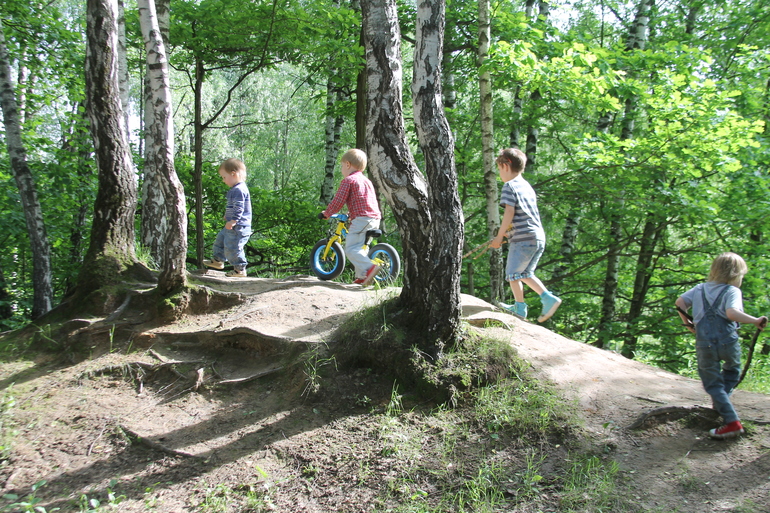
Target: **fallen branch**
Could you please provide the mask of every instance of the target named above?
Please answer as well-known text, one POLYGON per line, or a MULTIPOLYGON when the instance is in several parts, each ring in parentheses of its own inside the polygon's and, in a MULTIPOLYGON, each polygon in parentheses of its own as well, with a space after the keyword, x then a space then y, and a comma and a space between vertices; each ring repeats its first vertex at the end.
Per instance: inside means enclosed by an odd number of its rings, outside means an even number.
POLYGON ((87 455, 90 456, 96 443, 100 440, 107 428, 107 424, 105 424, 96 439, 91 443, 87 452, 87 455))
POLYGON ((222 380, 212 384, 212 386, 239 384, 248 382, 270 374, 283 370, 284 367, 278 367, 266 370, 247 377, 241 378, 222 380))
POLYGON ((204 457, 192 454, 187 452, 171 449, 163 445, 148 438, 143 437, 137 433, 124 426, 120 425, 119 428, 128 439, 133 443, 138 443, 152 449, 177 456, 191 458, 205 459, 204 457))

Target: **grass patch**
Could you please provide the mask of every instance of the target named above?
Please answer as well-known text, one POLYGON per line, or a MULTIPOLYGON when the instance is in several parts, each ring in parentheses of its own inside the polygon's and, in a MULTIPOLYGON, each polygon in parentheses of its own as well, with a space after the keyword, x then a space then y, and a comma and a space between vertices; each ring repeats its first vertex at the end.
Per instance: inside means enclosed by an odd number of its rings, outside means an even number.
POLYGON ((490 337, 481 330, 469 329, 459 342, 448 348, 435 360, 420 351, 412 335, 390 319, 396 318, 397 302, 394 298, 360 311, 339 329, 331 346, 341 366, 366 367, 395 378, 390 399, 377 417, 379 426, 379 456, 389 460, 395 472, 380 496, 376 510, 399 513, 449 513, 558 510, 563 511, 631 511, 613 498, 617 476, 616 463, 582 453, 579 421, 574 405, 563 399, 552 386, 537 379, 529 370, 529 365, 520 359, 508 341, 490 337), (417 397, 416 405, 434 404, 429 410, 408 409, 404 397, 417 397))
POLYGON ((496 382, 515 373, 512 366, 516 360, 515 352, 508 342, 483 337, 474 331, 465 331, 459 340, 435 358, 420 350, 422 333, 409 331, 398 322, 401 312, 397 297, 390 297, 373 306, 364 308, 347 319, 335 332, 332 350, 341 366, 347 366, 368 368, 392 377, 422 398, 441 403, 447 402, 455 404, 461 392, 496 382))
POLYGON ((0 397, 0 469, 4 468, 8 463, 11 453, 12 440, 15 435, 13 424, 12 411, 15 405, 15 398, 13 394, 13 384, 5 389, 0 397))

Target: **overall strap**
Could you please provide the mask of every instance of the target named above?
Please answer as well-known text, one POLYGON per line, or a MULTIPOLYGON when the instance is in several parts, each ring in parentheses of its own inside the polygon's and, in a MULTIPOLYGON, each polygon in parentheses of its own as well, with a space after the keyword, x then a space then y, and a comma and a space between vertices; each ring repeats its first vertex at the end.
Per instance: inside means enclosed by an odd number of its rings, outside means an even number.
POLYGON ((704 313, 710 310, 717 305, 719 305, 721 300, 723 296, 729 288, 731 286, 728 284, 726 284, 719 293, 713 303, 709 304, 706 298, 705 291, 705 283, 701 287, 702 300, 704 305, 704 313))

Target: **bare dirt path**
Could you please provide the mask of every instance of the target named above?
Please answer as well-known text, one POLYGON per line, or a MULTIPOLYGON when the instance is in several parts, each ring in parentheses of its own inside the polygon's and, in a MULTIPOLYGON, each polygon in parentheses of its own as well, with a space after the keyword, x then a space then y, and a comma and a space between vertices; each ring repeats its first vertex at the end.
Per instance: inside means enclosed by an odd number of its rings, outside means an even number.
MULTIPOLYGON (((285 279, 231 279, 212 271, 192 279, 217 291, 242 293, 244 300, 238 307, 185 318, 170 326, 137 325, 142 334, 133 342, 142 350, 126 354, 107 351, 105 343, 95 344, 92 359, 64 366, 46 361, 9 363, 0 368, 0 388, 13 391, 18 403, 14 419, 17 428, 11 465, 0 470, 2 492, 22 494, 41 479, 46 479, 46 505, 66 511, 74 496, 113 486, 128 495, 119 511, 189 511, 190 495, 207 493, 213 482, 236 481, 250 487, 268 486, 271 477, 312 470, 288 467, 304 457, 336 459, 341 446, 359 460, 367 458, 367 441, 379 436, 368 432, 365 416, 351 415, 349 406, 374 400, 375 378, 365 375, 344 378, 323 405, 299 399, 306 380, 276 379, 264 385, 190 389, 178 388, 184 377, 94 372, 109 366, 119 369, 140 360, 149 367, 164 361, 206 361, 206 367, 190 364, 189 372, 203 381, 247 378, 266 371, 280 372, 280 355, 294 344, 321 344, 347 315, 392 293, 298 276, 285 279), (168 451, 166 461, 152 456, 152 449, 126 451, 137 435, 168 451)), ((664 406, 696 407, 710 404, 699 383, 560 336, 540 326, 521 321, 476 298, 463 295, 463 313, 468 322, 508 339, 523 358, 576 402, 585 420, 587 437, 620 465, 627 493, 634 494, 644 511, 695 513, 715 511, 770 512, 770 397, 737 390, 733 399, 749 433, 736 441, 718 442, 705 437, 711 418, 685 422, 657 416, 639 429, 627 429, 642 414, 664 406)), ((369 499, 359 488, 353 497, 348 480, 358 478, 340 475, 338 486, 298 491, 299 502, 278 504, 277 511, 369 511, 369 499)))
MULTIPOLYGON (((770 433, 765 426, 770 423, 770 397, 737 389, 732 399, 748 430, 748 436, 733 441, 714 441, 709 438, 705 429, 719 426, 708 418, 691 426, 654 417, 640 429, 627 429, 642 415, 665 407, 710 408, 710 398, 703 390, 700 382, 627 359, 617 354, 565 338, 543 327, 513 318, 511 341, 519 355, 576 401, 584 415, 587 427, 614 456, 647 510, 694 512, 729 511, 770 511, 770 433)), ((466 305, 478 304, 483 309, 483 302, 473 297, 464 297, 466 305)))

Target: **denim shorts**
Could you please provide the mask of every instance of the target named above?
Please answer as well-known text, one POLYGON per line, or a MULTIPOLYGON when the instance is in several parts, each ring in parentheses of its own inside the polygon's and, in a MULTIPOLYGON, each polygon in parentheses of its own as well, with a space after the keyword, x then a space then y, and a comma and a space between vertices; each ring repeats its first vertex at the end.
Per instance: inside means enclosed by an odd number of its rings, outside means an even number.
POLYGON ((513 281, 533 277, 538 263, 545 249, 545 241, 539 240, 527 240, 523 241, 517 241, 509 243, 509 248, 506 266, 506 281, 513 281))

